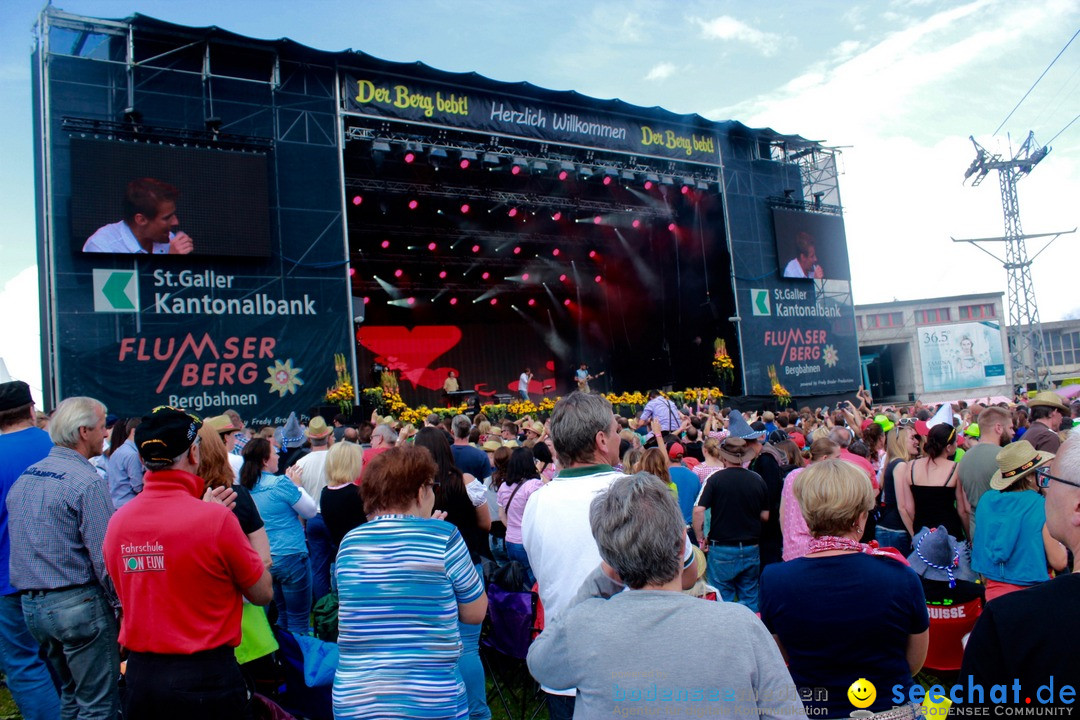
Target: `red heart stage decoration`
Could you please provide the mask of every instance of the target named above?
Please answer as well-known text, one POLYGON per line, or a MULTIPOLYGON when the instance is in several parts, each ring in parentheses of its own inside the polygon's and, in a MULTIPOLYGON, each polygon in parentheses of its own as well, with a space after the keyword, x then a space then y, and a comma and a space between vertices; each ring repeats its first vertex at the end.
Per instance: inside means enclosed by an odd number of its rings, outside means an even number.
POLYGON ((358 331, 357 336, 361 345, 376 354, 376 360, 399 372, 415 386, 419 386, 434 390, 441 389, 446 376, 445 369, 434 371, 427 369, 433 361, 457 345, 462 338, 462 331, 456 326, 418 326, 410 330, 403 326, 365 326, 358 331))

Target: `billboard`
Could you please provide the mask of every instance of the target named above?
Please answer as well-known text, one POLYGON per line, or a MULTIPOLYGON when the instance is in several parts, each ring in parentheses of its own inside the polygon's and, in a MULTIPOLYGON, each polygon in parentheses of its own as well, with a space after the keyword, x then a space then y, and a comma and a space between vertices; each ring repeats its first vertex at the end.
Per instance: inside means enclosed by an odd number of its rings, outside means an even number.
POLYGON ((73 137, 71 141, 71 234, 73 249, 88 253, 132 254, 145 253, 173 253, 209 256, 269 257, 270 245, 267 155, 259 153, 73 137), (179 245, 186 235, 191 243, 179 245))
POLYGON ((918 328, 917 333, 923 383, 925 392, 974 389, 1007 384, 1001 328, 996 322, 971 322, 946 325, 925 326, 918 328))
POLYGON ((777 255, 780 273, 783 278, 818 280, 827 279, 850 280, 850 272, 843 221, 840 216, 778 208, 773 208, 777 255))

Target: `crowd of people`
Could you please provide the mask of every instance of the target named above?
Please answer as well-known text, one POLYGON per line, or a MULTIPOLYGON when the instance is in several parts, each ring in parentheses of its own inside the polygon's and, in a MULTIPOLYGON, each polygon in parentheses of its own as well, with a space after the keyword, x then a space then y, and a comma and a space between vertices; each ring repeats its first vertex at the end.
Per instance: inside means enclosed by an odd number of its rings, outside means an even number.
POLYGON ((420 429, 377 415, 354 425, 345 415, 250 429, 234 411, 203 419, 177 408, 159 407, 138 418, 115 418, 93 397, 68 397, 42 418, 26 383, 0 385, 0 664, 25 718, 244 718, 253 712, 251 685, 241 662, 251 658, 251 639, 271 626, 302 637, 313 634, 312 608, 328 596, 336 600, 338 659, 333 681, 334 717, 491 718, 479 645, 492 567, 512 567, 538 595, 545 625, 528 650, 528 668, 543 690, 551 719, 658 713, 675 717, 847 717, 853 711, 915 717, 918 674, 934 641, 934 610, 976 603, 982 614, 966 642, 958 683, 1018 684, 1031 694, 1053 676, 1060 682, 1080 678, 1080 657, 1060 641, 1080 625, 1072 608, 1080 597, 1074 557, 1080 550, 1080 439, 1068 434, 1080 409, 1045 391, 1018 403, 877 406, 866 391, 834 407, 742 412, 707 400, 681 407, 656 390, 635 417, 621 417, 601 395, 577 391, 559 399, 549 417, 429 416, 420 429), (863 702, 860 682, 878 688, 863 702))

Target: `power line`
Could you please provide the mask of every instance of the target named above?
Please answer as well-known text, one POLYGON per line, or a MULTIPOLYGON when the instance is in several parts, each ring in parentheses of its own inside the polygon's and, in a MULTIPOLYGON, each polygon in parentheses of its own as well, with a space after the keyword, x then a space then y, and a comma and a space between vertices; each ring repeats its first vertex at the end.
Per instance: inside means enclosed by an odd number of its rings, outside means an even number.
POLYGON ((1080 113, 1067 124, 1044 145, 1048 146, 1060 135, 1079 119, 1080 119, 1080 113))
POLYGON ((1035 88, 1041 80, 1076 38, 1080 33, 1080 28, 1077 31, 1050 63, 1016 105, 1008 114, 992 135, 996 135, 1035 88))

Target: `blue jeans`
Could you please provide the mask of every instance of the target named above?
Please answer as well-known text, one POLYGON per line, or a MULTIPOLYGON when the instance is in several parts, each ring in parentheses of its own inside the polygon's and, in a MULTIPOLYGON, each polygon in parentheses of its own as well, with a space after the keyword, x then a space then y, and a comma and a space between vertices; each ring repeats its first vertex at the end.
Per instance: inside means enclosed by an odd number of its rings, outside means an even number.
POLYGON ((0 665, 6 677, 7 684, 23 718, 27 720, 50 720, 60 716, 60 704, 58 691, 44 659, 40 656, 41 644, 30 634, 23 614, 19 592, 0 597, 0 665))
MULTIPOLYGON (((479 654, 478 647, 482 624, 466 624, 459 621, 458 625, 462 646, 462 652, 457 663, 459 672, 465 684, 469 707, 469 720, 488 720, 492 717, 487 701, 485 674, 479 654)), ((481 565, 476 565, 476 571, 483 577, 481 565)))
POLYGON ((318 514, 307 520, 305 531, 309 553, 312 575, 313 600, 317 601, 330 592, 330 567, 335 555, 333 546, 328 529, 321 515, 318 514))
POLYGON ((285 556, 272 555, 272 564, 270 570, 273 581, 274 600, 278 611, 277 624, 279 628, 299 634, 310 634, 310 617, 312 606, 312 580, 310 563, 307 554, 283 555, 285 556))
POLYGON ((45 593, 27 592, 21 598, 23 614, 30 634, 46 648, 47 658, 61 682, 61 709, 59 717, 65 720, 116 719, 119 711, 118 679, 119 675, 118 628, 112 607, 108 603, 101 587, 97 584, 45 593))
POLYGON ((524 548, 523 544, 507 542, 506 549, 509 559, 521 563, 526 571, 528 579, 528 583, 530 587, 535 583, 535 577, 531 569, 527 554, 524 548))
POLYGON ((553 694, 545 692, 547 708, 548 708, 549 720, 573 720, 576 701, 576 696, 566 696, 553 694))
POLYGON ((760 569, 760 551, 758 545, 715 545, 710 543, 707 558, 707 582, 719 590, 723 601, 735 600, 755 612, 758 611, 758 596, 760 569))
POLYGON ((904 530, 894 530, 880 526, 875 527, 875 537, 880 547, 891 547, 896 549, 906 557, 911 554, 912 550, 911 536, 904 530))

